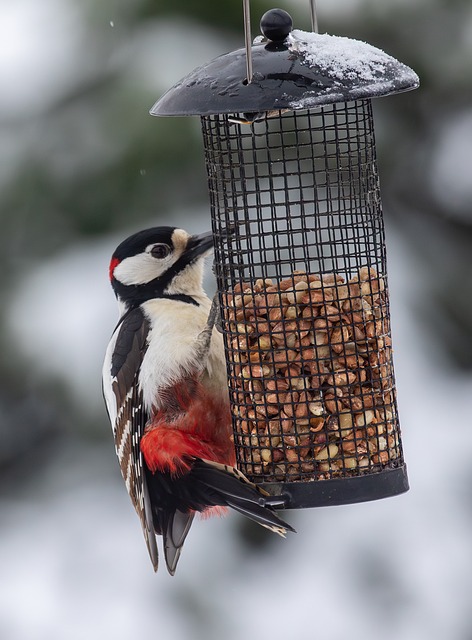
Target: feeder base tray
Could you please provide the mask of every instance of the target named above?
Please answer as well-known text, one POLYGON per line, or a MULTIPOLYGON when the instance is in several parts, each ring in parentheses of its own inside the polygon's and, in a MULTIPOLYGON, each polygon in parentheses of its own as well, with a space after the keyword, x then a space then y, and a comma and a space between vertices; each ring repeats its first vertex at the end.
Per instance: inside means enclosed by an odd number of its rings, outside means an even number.
POLYGON ((308 482, 276 483, 262 483, 258 485, 272 495, 281 497, 285 502, 285 509, 292 509, 341 505, 376 500, 401 494, 409 490, 409 486, 406 465, 393 469, 386 469, 378 473, 350 478, 338 478, 327 480, 308 482))

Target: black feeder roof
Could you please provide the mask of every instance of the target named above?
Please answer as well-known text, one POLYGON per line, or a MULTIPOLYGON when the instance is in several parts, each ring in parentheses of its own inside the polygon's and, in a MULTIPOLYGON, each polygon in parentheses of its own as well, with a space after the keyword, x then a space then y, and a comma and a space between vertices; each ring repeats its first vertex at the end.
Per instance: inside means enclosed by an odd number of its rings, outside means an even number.
POLYGON ((349 38, 318 34, 295 30, 280 42, 266 41, 252 45, 253 77, 249 84, 246 79, 246 50, 240 49, 223 55, 196 69, 180 81, 155 103, 150 113, 157 116, 210 115, 214 114, 260 112, 285 109, 294 110, 307 109, 322 105, 383 96, 414 89, 419 86, 419 78, 413 70, 382 51, 366 43, 349 38))

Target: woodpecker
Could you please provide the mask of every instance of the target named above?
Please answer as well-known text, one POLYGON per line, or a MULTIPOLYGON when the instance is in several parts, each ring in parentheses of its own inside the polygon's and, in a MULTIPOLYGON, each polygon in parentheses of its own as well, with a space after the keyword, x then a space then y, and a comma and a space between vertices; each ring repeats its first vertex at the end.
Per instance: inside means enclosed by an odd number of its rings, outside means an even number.
POLYGON ((196 513, 207 515, 224 512, 226 507, 231 507, 269 529, 281 535, 294 530, 272 510, 283 502, 265 493, 235 468, 235 456, 231 436, 231 420, 222 335, 214 329, 217 310, 216 297, 212 304, 202 287, 204 260, 213 250, 212 233, 192 236, 182 229, 171 227, 155 227, 131 235, 119 245, 112 256, 109 269, 110 281, 118 301, 120 317, 107 349, 103 369, 103 392, 113 431, 121 472, 133 504, 139 516, 150 557, 156 572, 158 565, 157 535, 162 535, 166 565, 170 574, 174 575, 184 542, 196 513))

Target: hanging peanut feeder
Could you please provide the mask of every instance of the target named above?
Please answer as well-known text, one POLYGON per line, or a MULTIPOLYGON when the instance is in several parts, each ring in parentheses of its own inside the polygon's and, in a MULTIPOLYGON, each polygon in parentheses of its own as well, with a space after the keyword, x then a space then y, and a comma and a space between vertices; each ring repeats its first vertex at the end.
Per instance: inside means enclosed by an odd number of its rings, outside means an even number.
MULTIPOLYGON (((219 290, 238 467, 252 480, 283 499, 288 508, 350 503, 392 496, 408 490, 398 417, 393 367, 383 218, 377 169, 371 98, 417 88, 419 79, 412 70, 373 46, 351 39, 292 30, 291 17, 285 12, 276 8, 263 16, 260 24, 265 37, 251 46, 222 56, 189 74, 158 101, 150 113, 161 116, 197 115, 201 117, 215 247, 215 268, 219 290)), ((246 43, 248 39, 248 5, 246 1, 246 43)))

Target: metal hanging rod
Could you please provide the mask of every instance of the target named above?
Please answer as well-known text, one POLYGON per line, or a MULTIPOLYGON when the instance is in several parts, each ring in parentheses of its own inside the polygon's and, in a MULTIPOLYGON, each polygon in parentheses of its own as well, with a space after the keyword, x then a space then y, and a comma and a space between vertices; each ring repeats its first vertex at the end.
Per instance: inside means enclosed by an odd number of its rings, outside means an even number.
POLYGON ((310 11, 311 15, 312 31, 318 34, 319 30, 317 17, 316 4, 316 0, 310 0, 310 11))
POLYGON ((253 74, 252 59, 252 37, 251 33, 250 10, 250 0, 243 0, 244 29, 245 33, 246 62, 246 66, 247 84, 251 83, 253 74))

